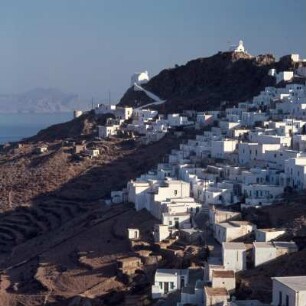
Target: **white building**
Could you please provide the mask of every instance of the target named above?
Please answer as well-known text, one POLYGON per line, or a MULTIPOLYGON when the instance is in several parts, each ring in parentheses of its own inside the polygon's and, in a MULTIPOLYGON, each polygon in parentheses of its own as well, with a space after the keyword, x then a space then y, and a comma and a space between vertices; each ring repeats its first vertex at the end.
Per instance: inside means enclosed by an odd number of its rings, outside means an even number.
POLYGON ((284 234, 285 234, 285 230, 278 229, 272 228, 269 228, 265 229, 256 229, 255 232, 255 241, 258 242, 268 242, 275 239, 284 234))
POLYGON ((153 183, 154 182, 144 181, 131 181, 127 183, 128 197, 128 201, 135 204, 135 209, 138 211, 146 207, 146 193, 150 188, 153 183))
POLYGON ((107 124, 109 125, 102 126, 98 126, 98 137, 103 138, 107 138, 111 136, 117 135, 117 133, 120 129, 120 124, 107 124))
POLYGON ((133 86, 135 84, 139 85, 147 83, 150 79, 149 76, 148 71, 143 71, 145 72, 138 72, 133 74, 131 78, 131 86, 133 86))
POLYGON ((245 200, 245 204, 250 206, 265 205, 269 205, 283 194, 284 190, 284 186, 280 186, 265 184, 253 184, 247 185, 243 184, 241 185, 242 191, 243 196, 244 194, 245 200))
POLYGON ((181 126, 188 125, 192 124, 194 122, 189 121, 187 117, 188 116, 183 116, 179 114, 168 114, 167 119, 169 126, 173 127, 177 127, 181 126))
POLYGON ((246 248, 244 244, 245 243, 235 242, 225 242, 223 243, 222 244, 222 253, 223 265, 225 270, 241 271, 246 269, 246 248))
POLYGON ((293 242, 284 242, 276 241, 274 242, 255 242, 253 243, 254 247, 253 249, 254 261, 254 265, 255 267, 268 262, 275 259, 280 256, 287 254, 289 254, 298 250, 296 244, 293 242))
POLYGON ((191 217, 190 213, 184 212, 186 213, 163 213, 162 216, 162 222, 165 226, 166 225, 171 228, 182 229, 187 228, 191 228, 192 224, 191 223, 191 217))
POLYGON ((279 83, 283 81, 288 81, 292 80, 293 76, 294 76, 294 72, 292 71, 283 71, 276 74, 276 83, 279 83))
POLYGON ((284 175, 285 177, 284 182, 285 186, 289 186, 293 188, 298 190, 302 190, 306 188, 306 157, 301 157, 299 158, 289 158, 289 159, 285 161, 285 171, 284 175))
POLYGON ((246 52, 245 48, 244 47, 242 39, 241 41, 240 39, 238 45, 236 45, 230 46, 229 51, 232 52, 246 52))
POLYGON ((306 276, 289 276, 285 277, 272 277, 273 285, 273 299, 271 305, 276 306, 306 306, 306 276))
POLYGON ((209 306, 225 305, 227 301, 228 301, 230 297, 228 292, 224 287, 218 288, 213 288, 205 286, 204 289, 204 305, 209 306))
POLYGON ((129 228, 127 229, 128 231, 128 238, 134 240, 136 240, 140 238, 139 231, 139 229, 133 228, 129 228))
POLYGON ((236 283, 235 276, 235 272, 232 270, 214 270, 212 273, 212 287, 215 288, 219 288, 223 287, 231 294, 235 292, 236 283))
POLYGON ((228 221, 230 222, 225 222, 217 224, 215 224, 214 235, 215 238, 219 243, 228 242, 244 237, 251 233, 256 227, 257 226, 246 221, 228 221))
POLYGON ((96 115, 109 114, 113 114, 116 118, 117 119, 126 120, 132 117, 133 112, 133 108, 131 107, 120 107, 116 105, 109 105, 99 104, 98 107, 95 108, 95 113, 96 115))
POLYGON ((172 231, 170 230, 168 225, 159 224, 155 224, 154 229, 154 238, 155 242, 160 242, 164 240, 168 239, 171 234, 172 231))
POLYGON ((247 143, 239 143, 238 146, 238 155, 239 163, 243 165, 243 164, 247 164, 251 162, 252 161, 265 161, 265 156, 266 152, 273 151, 277 151, 281 148, 281 144, 265 144, 253 143, 249 142, 247 143))
POLYGON ((226 139, 224 140, 220 140, 212 141, 211 144, 211 157, 216 158, 220 158, 222 159, 226 157, 228 153, 235 151, 238 141, 233 139, 226 139))
POLYGON ((154 285, 152 285, 152 298, 155 299, 163 297, 166 297, 168 293, 176 291, 181 289, 187 285, 189 280, 189 270, 187 269, 157 269, 154 278, 154 285))

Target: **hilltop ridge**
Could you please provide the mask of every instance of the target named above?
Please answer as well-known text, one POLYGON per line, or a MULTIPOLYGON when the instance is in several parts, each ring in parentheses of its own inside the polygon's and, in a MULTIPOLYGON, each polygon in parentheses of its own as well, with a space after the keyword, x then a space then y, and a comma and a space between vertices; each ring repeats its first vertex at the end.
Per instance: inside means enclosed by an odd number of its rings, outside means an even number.
MULTIPOLYGON (((275 78, 268 75, 269 69, 275 68, 277 71, 292 70, 294 66, 290 56, 284 56, 278 62, 272 54, 268 54, 255 56, 242 52, 220 52, 212 56, 191 60, 184 65, 162 70, 159 74, 154 77, 147 83, 142 85, 144 89, 151 91, 163 99, 167 100, 164 106, 161 106, 165 112, 181 111, 185 109, 193 109, 199 111, 211 110, 219 108, 222 103, 230 106, 250 99, 266 87, 275 85, 275 78)), ((119 105, 126 106, 142 106, 153 101, 141 91, 134 91, 133 87, 130 87, 120 100, 119 105)))

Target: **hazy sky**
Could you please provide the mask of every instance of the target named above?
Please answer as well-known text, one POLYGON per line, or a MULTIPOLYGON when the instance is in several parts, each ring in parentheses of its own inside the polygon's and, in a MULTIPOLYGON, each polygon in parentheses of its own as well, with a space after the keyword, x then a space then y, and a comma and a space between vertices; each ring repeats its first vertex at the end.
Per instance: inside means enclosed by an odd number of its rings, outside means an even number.
POLYGON ((113 98, 119 99, 129 85, 132 73, 136 71, 148 70, 151 76, 157 74, 161 69, 184 63, 193 58, 210 56, 220 50, 227 50, 229 45, 243 39, 250 54, 273 53, 278 56, 290 53, 299 53, 305 57, 306 53, 306 0, 300 0, 165 0, 43 0, 0 0, 0 93, 18 93, 37 87, 53 87, 87 96, 106 97, 109 89, 113 98))

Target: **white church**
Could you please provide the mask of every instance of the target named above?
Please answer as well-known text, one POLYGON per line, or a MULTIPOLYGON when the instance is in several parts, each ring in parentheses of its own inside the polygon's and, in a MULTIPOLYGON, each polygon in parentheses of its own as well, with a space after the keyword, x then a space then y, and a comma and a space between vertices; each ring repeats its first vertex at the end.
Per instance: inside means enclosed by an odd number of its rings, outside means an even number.
POLYGON ((135 84, 139 85, 147 83, 150 79, 149 76, 148 71, 146 71, 142 72, 134 73, 131 78, 131 86, 133 86, 135 84))
POLYGON ((229 51, 232 52, 246 52, 244 53, 248 52, 246 51, 242 40, 240 40, 238 44, 239 45, 234 45, 230 46, 229 51))

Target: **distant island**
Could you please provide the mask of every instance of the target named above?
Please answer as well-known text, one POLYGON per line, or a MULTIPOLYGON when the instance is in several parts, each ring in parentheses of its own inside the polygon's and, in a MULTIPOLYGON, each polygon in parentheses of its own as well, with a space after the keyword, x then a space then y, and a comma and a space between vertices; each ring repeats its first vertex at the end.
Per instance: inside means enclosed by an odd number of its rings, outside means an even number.
POLYGON ((45 113, 66 112, 70 112, 77 108, 83 108, 86 106, 86 102, 82 101, 77 94, 71 93, 65 93, 58 89, 52 88, 36 88, 31 90, 24 93, 18 94, 0 94, 0 113, 45 113))

